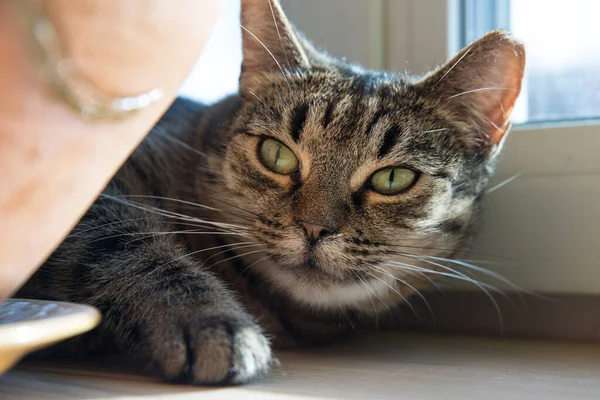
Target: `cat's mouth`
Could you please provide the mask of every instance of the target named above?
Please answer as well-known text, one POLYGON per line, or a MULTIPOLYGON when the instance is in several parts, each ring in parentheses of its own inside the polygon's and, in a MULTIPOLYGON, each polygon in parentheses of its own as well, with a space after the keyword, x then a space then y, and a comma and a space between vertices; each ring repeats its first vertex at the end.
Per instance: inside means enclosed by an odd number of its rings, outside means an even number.
POLYGON ((297 275, 297 276, 314 283, 324 284, 353 282, 353 276, 349 274, 344 273, 330 264, 313 256, 307 256, 303 261, 293 265, 281 265, 282 268, 297 275))
POLYGON ((311 250, 305 260, 305 264, 309 267, 317 268, 321 268, 321 266, 318 260, 317 259, 316 254, 311 250))
MULTIPOLYGON (((289 274, 300 280, 307 280, 312 284, 328 284, 346 282, 351 282, 354 278, 349 272, 349 266, 345 265, 348 261, 348 257, 344 257, 342 242, 333 237, 330 237, 316 241, 307 240, 306 236, 297 231, 274 244, 260 235, 257 242, 269 247, 266 251, 272 264, 270 267, 289 274)), ((265 231, 264 236, 268 236, 265 231)))

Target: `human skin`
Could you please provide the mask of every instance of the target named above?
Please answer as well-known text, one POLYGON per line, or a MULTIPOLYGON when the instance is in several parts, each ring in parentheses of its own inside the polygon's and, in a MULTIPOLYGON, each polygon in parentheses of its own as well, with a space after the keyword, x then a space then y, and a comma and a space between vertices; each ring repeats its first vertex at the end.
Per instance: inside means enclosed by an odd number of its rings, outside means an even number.
POLYGON ((11 295, 37 268, 58 245, 73 227, 108 181, 173 100, 180 86, 197 60, 215 24, 221 8, 222 0, 177 0, 176 5, 170 0, 45 0, 44 3, 71 62, 99 89, 114 96, 132 96, 158 87, 164 94, 157 102, 124 120, 88 121, 66 104, 44 80, 31 53, 13 1, 0 1, 0 155, 0 301, 11 295))

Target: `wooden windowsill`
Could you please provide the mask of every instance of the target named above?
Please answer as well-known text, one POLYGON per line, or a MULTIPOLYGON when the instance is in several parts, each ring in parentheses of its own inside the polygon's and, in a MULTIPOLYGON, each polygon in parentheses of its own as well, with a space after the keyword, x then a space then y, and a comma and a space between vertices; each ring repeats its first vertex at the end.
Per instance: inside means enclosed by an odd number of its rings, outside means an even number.
POLYGON ((266 380, 251 385, 231 388, 201 388, 163 384, 149 378, 119 372, 110 367, 102 369, 69 365, 25 364, 0 378, 0 399, 46 399, 51 398, 72 399, 135 399, 146 396, 158 399, 334 399, 492 399, 597 399, 600 392, 600 345, 594 344, 552 342, 528 340, 482 339, 446 336, 381 334, 372 338, 331 348, 308 351, 282 353, 277 356, 281 363, 266 380))

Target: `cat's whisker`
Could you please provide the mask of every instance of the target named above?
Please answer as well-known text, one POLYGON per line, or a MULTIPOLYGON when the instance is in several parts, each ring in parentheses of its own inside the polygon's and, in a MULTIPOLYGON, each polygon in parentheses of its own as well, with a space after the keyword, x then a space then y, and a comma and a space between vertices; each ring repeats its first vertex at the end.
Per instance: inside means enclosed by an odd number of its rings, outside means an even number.
MULTIPOLYGON (((484 282, 477 281, 463 274, 459 275, 449 272, 444 272, 442 271, 425 268, 410 264, 393 261, 390 261, 382 265, 393 268, 397 268, 405 272, 410 271, 417 271, 428 274, 455 279, 461 281, 474 284, 480 288, 482 287, 494 292, 501 294, 504 294, 499 289, 491 285, 484 282)), ((488 298, 492 294, 485 294, 488 298)), ((492 305, 495 301, 495 298, 492 302, 492 305)), ((481 291, 485 293, 484 289, 481 291)), ((499 310, 495 307, 496 311, 499 310)))
MULTIPOLYGON (((478 281, 473 278, 469 276, 456 271, 456 273, 439 271, 418 266, 411 264, 394 261, 390 260, 381 265, 390 267, 402 269, 402 270, 409 269, 412 271, 419 271, 428 274, 437 275, 441 276, 448 277, 476 285, 477 283, 487 289, 495 293, 505 296, 504 292, 498 288, 488 283, 478 281)), ((454 271, 452 268, 448 270, 454 271)))
POLYGON ((416 317, 417 319, 422 320, 416 311, 416 310, 407 298, 404 296, 397 290, 385 281, 374 274, 367 272, 368 275, 377 280, 381 282, 400 297, 409 307, 412 311, 416 317))
POLYGON ((260 215, 240 207, 224 200, 207 194, 203 194, 203 196, 213 200, 219 201, 219 202, 229 206, 237 209, 243 212, 245 212, 255 217, 259 218, 261 216, 260 215))
POLYGON ((278 37, 280 42, 281 48, 287 63, 288 68, 291 64, 288 57, 283 41, 276 18, 271 0, 267 0, 270 8, 271 14, 278 37))
POLYGON ((363 279, 358 273, 354 273, 354 274, 363 284, 368 291, 373 294, 373 296, 377 298, 381 303, 384 306, 389 310, 391 310, 391 307, 383 301, 383 299, 374 291, 372 287, 369 287, 368 282, 363 279))
POLYGON ((407 255, 404 256, 412 259, 416 259, 431 265, 436 266, 450 272, 451 273, 444 273, 440 271, 435 271, 408 264, 400 263, 393 261, 388 262, 386 266, 400 265, 401 268, 405 268, 410 267, 410 268, 424 270, 423 272, 429 273, 433 273, 454 278, 456 279, 465 281, 473 284, 481 290, 488 298, 491 302, 497 314, 498 314, 500 326, 503 327, 504 322, 500 306, 488 289, 492 290, 500 294, 510 302, 510 300, 503 291, 488 284, 479 281, 470 277, 459 271, 439 263, 429 260, 423 259, 415 255, 407 255))
POLYGON ((486 132, 480 132, 480 135, 485 137, 483 138, 479 137, 477 138, 473 138, 474 141, 481 145, 487 145, 489 142, 489 134, 486 132), (487 141, 486 139, 487 137, 487 141))
MULTIPOLYGON (((209 221, 212 221, 214 226, 215 223, 224 224, 228 224, 233 225, 242 229, 252 230, 255 229, 254 225, 257 219, 240 214, 241 213, 232 212, 228 210, 223 210, 221 213, 223 217, 227 216, 228 217, 236 217, 229 219, 233 222, 226 222, 203 218, 209 221)), ((182 209, 186 208, 184 206, 182 209)))
POLYGON ((220 183, 222 184, 226 183, 226 180, 218 178, 199 178, 198 181, 208 183, 220 183))
POLYGON ((152 199, 156 200, 169 201, 183 204, 214 211, 222 211, 218 209, 210 206, 209 206, 184 200, 174 198, 170 197, 159 196, 147 195, 115 195, 111 197, 117 198, 121 198, 128 199, 130 198, 134 199, 138 198, 143 199, 152 199))
POLYGON ((212 232, 196 232, 192 231, 187 233, 187 234, 192 235, 208 235, 212 234, 218 236, 239 236, 247 238, 252 238, 251 236, 245 233, 237 232, 224 232, 220 231, 212 232))
MULTIPOLYGON (((206 262, 222 254, 224 254, 232 250, 229 249, 224 251, 216 253, 203 260, 202 264, 203 266, 207 263, 206 262)), ((259 246, 266 247, 266 245, 262 243, 256 243, 257 247, 259 246)), ((209 268, 213 266, 211 265, 210 265, 209 268)), ((252 246, 247 246, 250 247, 252 246)))
POLYGON ((281 65, 277 59, 274 55, 262 41, 253 33, 247 28, 243 25, 240 25, 242 29, 246 31, 249 34, 265 49, 275 62, 281 72, 282 75, 285 80, 290 92, 292 92, 292 90, 288 79, 284 70, 281 65))
POLYGON ((434 266, 441 268, 450 272, 464 277, 468 279, 473 283, 477 285, 481 285, 480 289, 486 287, 493 288, 492 290, 502 296, 510 302, 510 300, 504 291, 492 285, 483 282, 474 278, 473 276, 467 275, 467 273, 456 269, 451 267, 421 256, 422 255, 415 255, 407 253, 400 256, 407 258, 415 259, 434 266))
MULTIPOLYGON (((147 239, 160 236, 171 235, 183 234, 192 235, 211 235, 213 234, 219 236, 225 235, 234 237, 238 236, 250 239, 253 238, 249 235, 244 233, 234 232, 230 232, 216 231, 212 232, 192 230, 181 230, 177 231, 169 231, 152 233, 142 237, 134 239, 124 244, 127 246, 139 241, 143 241, 147 239)), ((253 242, 247 242, 250 243, 255 243, 253 242)), ((144 234, 143 233, 138 234, 144 234)))
POLYGON ((382 267, 375 265, 371 265, 371 267, 381 272, 411 289, 418 296, 419 296, 426 306, 433 320, 435 325, 436 318, 432 308, 427 300, 423 294, 411 284, 404 280, 395 276, 386 270, 382 267))
MULTIPOLYGON (((171 260, 161 266, 161 268, 162 268, 184 258, 190 257, 205 251, 205 249, 201 249, 203 250, 198 250, 193 252, 187 253, 181 256, 171 260)), ((222 252, 216 253, 218 254, 222 254, 227 252, 228 251, 232 251, 240 249, 247 248, 255 246, 256 245, 244 245, 232 244, 229 249, 226 250, 222 252)), ((204 262, 200 265, 204 265, 205 259, 204 262)))
MULTIPOLYGON (((189 257, 205 252, 224 248, 228 248, 228 251, 236 250, 240 248, 252 247, 249 245, 259 245, 253 242, 238 242, 206 248, 188 253, 182 256, 169 261, 166 265, 170 264, 183 258, 189 257)), ((217 254, 222 254, 221 252, 217 254)))
MULTIPOLYGON (((288 70, 291 68, 291 64, 285 47, 283 41, 275 15, 273 8, 272 2, 271 0, 267 0, 269 3, 270 9, 275 27, 280 42, 281 48, 282 51, 286 60, 286 66, 288 70)), ((299 90, 297 86, 294 81, 294 86, 296 90, 299 90)))
POLYGON ((501 266, 505 265, 505 264, 495 261, 487 260, 469 259, 465 259, 461 258, 455 260, 470 263, 474 263, 482 265, 486 265, 501 266))
POLYGON ((489 189, 484 194, 488 195, 497 190, 512 182, 518 178, 524 173, 520 172, 516 174, 515 174, 489 189))
POLYGON ((230 261, 235 259, 262 252, 264 252, 264 250, 254 250, 256 251, 247 252, 242 254, 238 254, 234 256, 221 260, 208 266, 207 268, 211 268, 224 262, 230 261))
POLYGON ((440 128, 438 129, 434 129, 422 131, 422 133, 432 133, 436 132, 445 131, 449 130, 451 128, 440 128))
POLYGON ((406 271, 412 274, 417 275, 423 279, 427 280, 430 284, 445 296, 446 296, 446 294, 442 288, 433 279, 423 272, 419 271, 414 271, 410 270, 412 271, 406 271))
POLYGON ((206 235, 225 235, 238 236, 249 237, 242 233, 232 232, 208 231, 186 230, 180 230, 178 231, 168 231, 146 232, 134 232, 124 233, 100 237, 99 238, 85 243, 90 244, 110 239, 122 237, 130 236, 147 235, 143 237, 135 240, 142 240, 148 238, 165 235, 183 234, 206 235))
POLYGON ((343 317, 348 323, 351 327, 353 330, 355 327, 355 326, 350 318, 349 319, 347 315, 339 306, 337 309, 338 319, 339 322, 341 318, 339 317, 343 317))
POLYGON ((432 62, 429 66, 427 66, 428 68, 426 69, 430 70, 434 69, 436 65, 437 55, 438 54, 434 54, 434 56, 432 62))
POLYGON ((501 90, 518 92, 518 90, 516 89, 504 87, 483 87, 481 88, 473 89, 449 96, 448 99, 450 99, 454 98, 468 94, 482 91, 497 90, 501 90))
MULTIPOLYGON (((384 266, 399 269, 403 271, 416 272, 420 272, 426 274, 438 275, 444 277, 449 277, 458 280, 466 282, 475 284, 474 279, 464 274, 460 275, 456 273, 449 272, 445 272, 437 270, 426 268, 411 264, 390 260, 381 264, 384 266)), ((475 281, 484 287, 492 291, 500 293, 500 289, 493 286, 484 282, 475 281)))
MULTIPOLYGON (((188 216, 184 214, 176 213, 168 211, 171 217, 176 219, 187 218, 188 221, 196 223, 198 227, 215 228, 226 230, 231 230, 250 231, 255 229, 251 226, 238 224, 234 224, 210 219, 206 218, 200 218, 188 216)), ((177 224, 183 224, 183 222, 177 222, 177 224)), ((183 220, 186 221, 186 219, 183 220)))
POLYGON ((188 222, 195 222, 202 223, 209 222, 198 218, 191 217, 161 209, 156 207, 144 205, 140 203, 135 202, 126 200, 113 196, 105 194, 101 194, 100 196, 130 207, 134 208, 157 215, 177 220, 180 220, 188 222))
MULTIPOLYGON (((190 227, 194 227, 200 229, 219 229, 223 231, 235 231, 235 229, 233 229, 227 228, 227 229, 214 226, 215 225, 202 224, 198 223, 182 222, 176 222, 177 226, 190 227)), ((252 227, 248 226, 249 227, 243 227, 237 228, 238 230, 248 232, 256 230, 252 227)))
POLYGON ((461 57, 445 72, 442 76, 433 86, 434 89, 451 71, 468 55, 472 49, 472 47, 469 47, 461 57))
POLYGON ((246 125, 247 127, 251 127, 268 128, 277 128, 277 125, 273 124, 261 123, 251 123, 246 125))
POLYGON ((499 281, 511 287, 511 289, 518 293, 523 302, 523 294, 524 294, 538 298, 552 300, 545 296, 536 293, 526 289, 516 284, 500 274, 485 268, 470 263, 465 260, 449 259, 441 257, 431 256, 425 256, 423 257, 439 261, 443 261, 475 271, 490 277, 499 281))
MULTIPOLYGON (((210 249, 203 249, 184 254, 183 255, 170 260, 167 262, 163 264, 156 270, 161 269, 175 262, 185 258, 191 257, 197 254, 207 251, 212 250, 212 248, 208 248, 210 249)), ((242 248, 246 248, 251 246, 249 245, 241 245, 238 243, 234 243, 230 245, 218 246, 216 246, 221 248, 226 247, 226 246, 231 248, 227 251, 236 250, 242 248)))
POLYGON ((143 221, 147 218, 134 218, 132 219, 126 219, 99 225, 84 229, 80 229, 76 228, 77 229, 68 236, 72 238, 80 236, 88 232, 116 225, 124 225, 128 223, 138 221, 143 221))
POLYGON ((265 101, 256 95, 253 91, 249 91, 249 93, 255 97, 258 101, 262 103, 265 108, 270 111, 273 116, 277 115, 276 114, 272 108, 267 105, 265 101))
MULTIPOLYGON (((431 250, 438 251, 455 252, 456 249, 443 248, 424 246, 409 245, 395 244, 387 244, 386 242, 385 246, 401 248, 404 248, 420 250, 431 250)), ((459 253, 477 256, 491 257, 505 260, 512 261, 512 259, 504 256, 467 250, 463 250, 459 253)))
POLYGON ((508 285, 512 288, 518 291, 522 291, 524 290, 503 276, 497 273, 481 267, 459 260, 440 257, 435 256, 423 255, 422 258, 434 260, 443 262, 447 262, 457 266, 461 266, 480 273, 488 276, 495 279, 508 285))
MULTIPOLYGON (((246 223, 248 223, 251 225, 243 225, 239 222, 234 223, 228 223, 238 226, 246 228, 250 228, 250 226, 254 223, 256 219, 239 213, 224 209, 218 210, 218 212, 221 215, 233 216, 242 220, 246 223)), ((189 210, 187 209, 196 210, 192 206, 183 205, 178 207, 179 210, 189 210)), ((221 221, 214 221, 206 218, 202 218, 215 222, 218 222, 224 224, 228 222, 221 221)))
POLYGON ((202 223, 224 228, 231 228, 246 229, 246 227, 239 225, 213 221, 210 220, 197 218, 174 212, 161 209, 156 207, 143 205, 139 203, 122 199, 120 198, 108 195, 100 195, 107 198, 108 198, 126 205, 166 217, 172 218, 177 220, 181 220, 189 222, 195 222, 202 223))
MULTIPOLYGON (((355 273, 356 278, 361 282, 366 291, 367 291, 373 295, 373 297, 377 298, 388 310, 392 310, 391 309, 375 292, 375 291, 370 288, 367 283, 359 274, 355 273)), ((372 297, 368 297, 372 305, 373 311, 373 313, 375 317, 376 329, 379 330, 379 318, 377 310, 374 302, 372 297)))
POLYGON ((245 273, 251 269, 251 267, 252 267, 257 264, 270 257, 267 255, 253 262, 248 266, 240 273, 240 278, 245 273))
MULTIPOLYGON (((503 131, 503 129, 497 125, 494 121, 489 118, 485 117, 484 120, 494 127, 495 129, 499 131, 503 131)), ((487 136, 488 142, 491 138, 490 134, 487 131, 483 130, 487 133, 487 136)))
POLYGON ((430 285, 436 289, 437 289, 446 299, 447 295, 443 288, 434 280, 426 274, 423 272, 419 271, 405 270, 406 273, 420 277, 428 281, 430 285))

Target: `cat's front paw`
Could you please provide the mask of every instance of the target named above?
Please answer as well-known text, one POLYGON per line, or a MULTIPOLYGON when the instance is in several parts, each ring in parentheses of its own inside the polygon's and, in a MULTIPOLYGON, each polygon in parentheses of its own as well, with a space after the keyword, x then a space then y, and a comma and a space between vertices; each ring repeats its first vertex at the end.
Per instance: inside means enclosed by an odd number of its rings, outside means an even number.
POLYGON ((242 318, 221 316, 210 318, 201 318, 191 323, 176 324, 153 330, 150 346, 152 360, 156 367, 168 380, 185 383, 213 385, 246 383, 267 373, 272 360, 271 349, 268 341, 256 325, 242 318))

